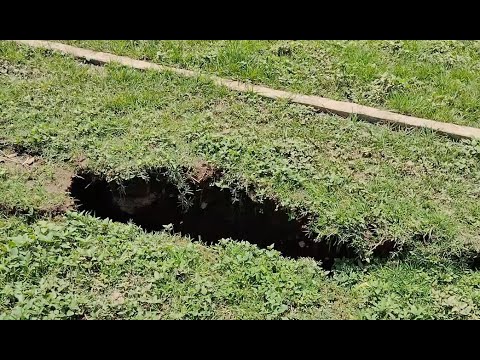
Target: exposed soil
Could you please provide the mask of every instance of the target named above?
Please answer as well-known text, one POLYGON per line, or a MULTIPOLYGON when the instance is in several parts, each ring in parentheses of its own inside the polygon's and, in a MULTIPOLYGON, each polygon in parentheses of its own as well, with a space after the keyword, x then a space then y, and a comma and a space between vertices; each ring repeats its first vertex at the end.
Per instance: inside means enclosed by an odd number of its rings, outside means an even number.
MULTIPOLYGON (((39 157, 16 152, 11 149, 0 150, 0 166, 6 168, 15 172, 28 173, 31 179, 27 181, 27 187, 31 187, 35 186, 35 182, 36 174, 40 173, 44 164, 44 160, 39 157)), ((48 193, 55 194, 66 194, 71 184, 74 174, 73 170, 62 166, 55 166, 55 171, 52 178, 44 181, 42 185, 48 193)), ((63 213, 74 206, 73 198, 66 196, 64 202, 53 207, 38 208, 38 212, 41 214, 55 215, 63 213)), ((3 206, 2 210, 9 213, 17 213, 19 209, 9 209, 3 206)))
POLYGON ((36 167, 39 163, 38 159, 33 156, 21 155, 14 151, 10 149, 0 150, 0 164, 8 168, 14 168, 18 169, 21 168, 26 169, 30 168, 31 169, 36 167))

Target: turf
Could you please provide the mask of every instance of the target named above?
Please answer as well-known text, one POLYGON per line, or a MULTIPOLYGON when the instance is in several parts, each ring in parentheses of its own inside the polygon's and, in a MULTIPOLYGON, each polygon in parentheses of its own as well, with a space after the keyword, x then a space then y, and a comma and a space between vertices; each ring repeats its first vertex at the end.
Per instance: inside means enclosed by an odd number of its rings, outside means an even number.
POLYGON ((347 301, 344 290, 332 283, 328 283, 320 268, 312 265, 312 260, 295 261, 284 259, 272 251, 260 250, 246 243, 227 242, 208 248, 168 234, 147 235, 136 227, 102 221, 70 213, 58 222, 42 221, 29 225, 10 219, 2 224, 2 242, 0 311, 2 318, 103 318, 156 318, 185 319, 208 318, 298 318, 313 313, 324 318, 349 316, 348 307, 330 306, 329 301, 347 301))
POLYGON ((480 127, 480 108, 477 103, 480 92, 480 41, 160 41, 120 40, 110 41, 65 41, 70 44, 190 69, 197 69, 227 77, 312 95, 318 95, 339 100, 346 100, 396 111, 405 114, 476 127, 480 127))
POLYGON ((480 277, 477 273, 441 260, 418 255, 407 261, 368 265, 363 268, 347 263, 340 266, 333 277, 329 276, 310 259, 290 260, 282 257, 275 250, 261 250, 251 244, 227 241, 208 247, 168 233, 146 234, 136 226, 116 223, 74 213, 69 213, 55 220, 40 220, 31 222, 19 217, 0 218, 0 319, 478 319, 480 315, 480 277))
POLYGON ((12 168, 0 163, 0 290, 0 317, 5 318, 437 318, 478 318, 480 313, 479 274, 467 266, 478 253, 480 220, 480 145, 473 141, 456 141, 425 130, 401 130, 313 112, 306 107, 260 98, 252 94, 240 95, 216 86, 204 78, 188 79, 169 73, 143 72, 114 65, 99 67, 79 63, 70 57, 0 41, 0 145, 43 160, 36 168, 12 168), (291 210, 291 215, 311 214, 310 230, 319 233, 319 240, 334 236, 354 247, 360 260, 337 262, 332 277, 312 261, 283 259, 275 250, 261 250, 250 244, 227 241, 210 247, 167 232, 148 234, 133 225, 113 223, 73 212, 60 216, 40 210, 55 208, 67 198, 62 191, 53 197, 48 186, 60 169, 82 168, 117 182, 137 177, 147 178, 163 168, 181 185, 189 170, 205 160, 224 171, 219 185, 235 190, 247 189, 256 199, 273 198, 291 210), (379 242, 393 241, 400 247, 389 261, 372 258, 372 250, 379 242))
POLYGON ((166 168, 182 177, 181 169, 205 160, 224 170, 223 186, 249 189, 253 187, 258 198, 269 197, 292 209, 292 215, 299 213, 312 214, 311 228, 321 236, 338 236, 340 240, 352 243, 360 254, 367 254, 377 244, 388 240, 411 246, 421 237, 457 249, 452 243, 477 247, 479 243, 478 222, 480 210, 478 182, 480 178, 479 145, 475 142, 456 142, 424 130, 404 131, 316 113, 306 107, 262 99, 250 94, 240 96, 202 79, 187 79, 170 73, 144 72, 113 65, 102 68, 79 64, 71 58, 49 52, 21 47, 8 43, 1 43, 2 57, 15 68, 25 67, 40 74, 23 79, 11 75, 3 76, 0 98, 2 104, 0 128, 4 142, 36 152, 50 160, 75 162, 81 157, 88 159, 88 169, 112 180, 123 180, 135 177, 147 178, 154 169, 166 168))
POLYGON ((5 212, 13 214, 53 214, 62 213, 73 204, 71 200, 66 192, 70 184, 72 173, 65 165, 54 164, 30 157, 20 156, 8 150, 0 150, 0 208, 5 212))

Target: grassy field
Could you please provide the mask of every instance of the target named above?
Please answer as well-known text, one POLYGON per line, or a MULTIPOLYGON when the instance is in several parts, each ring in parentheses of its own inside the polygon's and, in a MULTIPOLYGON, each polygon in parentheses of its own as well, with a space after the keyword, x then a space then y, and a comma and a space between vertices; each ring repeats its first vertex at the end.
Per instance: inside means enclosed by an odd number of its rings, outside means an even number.
POLYGON ((66 43, 190 69, 198 69, 223 76, 312 95, 317 95, 384 108, 411 115, 476 127, 480 126, 480 108, 477 103, 480 92, 480 41, 138 41, 90 41, 66 41, 66 43))
POLYGON ((227 91, 202 78, 183 78, 171 73, 143 72, 114 65, 95 67, 55 53, 0 41, 0 149, 5 157, 15 150, 21 164, 34 155, 36 161, 28 166, 0 160, 0 252, 0 313, 3 318, 477 318, 480 313, 480 278, 470 266, 480 247, 480 144, 470 141, 454 141, 425 130, 393 130, 388 127, 321 114, 302 106, 227 91), (179 188, 188 193, 185 180, 203 160, 222 171, 216 185, 235 192, 246 191, 256 200, 273 199, 288 210, 292 218, 308 215, 308 229, 322 241, 333 238, 355 250, 355 258, 336 262, 333 273, 327 274, 311 260, 294 260, 281 257, 275 250, 262 250, 249 244, 226 240, 211 247, 168 232, 148 233, 131 224, 119 224, 76 213, 64 191, 71 173, 81 170, 120 184, 132 179, 151 179, 158 171, 166 172, 179 188), (396 249, 386 260, 372 256, 378 244, 394 242, 396 249))

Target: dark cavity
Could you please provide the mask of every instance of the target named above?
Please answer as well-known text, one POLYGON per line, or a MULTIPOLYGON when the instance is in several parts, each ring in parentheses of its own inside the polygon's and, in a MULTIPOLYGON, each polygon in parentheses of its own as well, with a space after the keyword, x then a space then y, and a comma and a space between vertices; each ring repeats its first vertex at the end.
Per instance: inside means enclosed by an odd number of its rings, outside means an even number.
POLYGON ((88 173, 82 173, 73 178, 70 192, 76 203, 78 210, 92 213, 98 217, 126 223, 131 221, 148 231, 157 231, 167 229, 207 244, 214 244, 224 237, 249 242, 263 248, 273 245, 282 255, 290 258, 309 257, 321 262, 324 268, 331 269, 335 258, 355 257, 353 249, 335 239, 321 239, 316 241, 317 235, 307 231, 308 217, 290 217, 289 212, 270 199, 259 202, 252 199, 245 190, 219 188, 214 183, 214 175, 206 179, 189 178, 187 182, 189 191, 181 190, 166 174, 158 173, 150 177, 149 182, 137 177, 120 185, 88 173))

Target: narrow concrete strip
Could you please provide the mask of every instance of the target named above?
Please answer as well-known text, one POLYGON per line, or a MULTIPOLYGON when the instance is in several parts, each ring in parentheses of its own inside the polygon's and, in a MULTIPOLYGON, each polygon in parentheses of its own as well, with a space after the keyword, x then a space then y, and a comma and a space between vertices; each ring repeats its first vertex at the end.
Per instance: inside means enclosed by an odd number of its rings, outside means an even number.
POLYGON ((396 113, 348 102, 343 102, 317 96, 310 96, 284 91, 269 88, 226 79, 215 76, 210 76, 199 72, 172 67, 134 59, 127 57, 75 47, 55 42, 31 40, 16 40, 17 43, 54 50, 83 59, 93 63, 102 64, 113 62, 138 69, 152 69, 162 71, 167 70, 187 77, 206 76, 211 79, 214 83, 239 92, 253 92, 261 96, 276 99, 286 99, 292 102, 310 106, 324 112, 330 112, 345 117, 356 114, 360 119, 372 122, 382 122, 404 127, 426 128, 455 138, 480 139, 480 129, 476 128, 403 115, 396 113))

